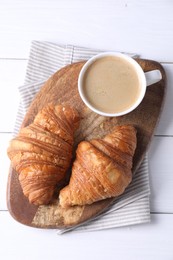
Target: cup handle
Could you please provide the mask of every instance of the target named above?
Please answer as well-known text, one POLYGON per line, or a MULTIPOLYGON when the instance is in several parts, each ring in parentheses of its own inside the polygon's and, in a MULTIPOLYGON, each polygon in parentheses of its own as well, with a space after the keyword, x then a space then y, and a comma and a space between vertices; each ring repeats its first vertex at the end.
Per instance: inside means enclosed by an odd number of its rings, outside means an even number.
POLYGON ((153 71, 145 72, 146 81, 146 85, 149 86, 155 83, 156 83, 162 79, 162 75, 160 71, 161 70, 151 70, 153 71))

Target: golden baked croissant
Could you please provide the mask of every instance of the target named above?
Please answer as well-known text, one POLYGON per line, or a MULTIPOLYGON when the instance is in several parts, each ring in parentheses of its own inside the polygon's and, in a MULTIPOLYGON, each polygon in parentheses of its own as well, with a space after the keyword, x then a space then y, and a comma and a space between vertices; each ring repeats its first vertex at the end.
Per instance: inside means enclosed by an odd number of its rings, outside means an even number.
POLYGON ((63 179, 68 168, 69 168, 72 156, 73 136, 79 122, 79 117, 76 110, 68 106, 56 105, 57 106, 48 105, 39 112, 36 116, 33 123, 28 126, 21 129, 17 137, 11 140, 7 153, 12 162, 12 166, 19 173, 19 179, 24 195, 28 198, 30 203, 37 205, 46 204, 50 202, 58 182, 63 179))
POLYGON ((123 193, 125 189, 132 180, 132 172, 131 172, 133 156, 136 148, 136 131, 134 127, 129 125, 125 126, 117 126, 112 133, 108 134, 102 139, 97 139, 89 141, 82 141, 78 146, 76 153, 76 159, 73 164, 72 173, 69 184, 60 191, 59 197, 60 205, 65 208, 66 207, 76 205, 82 205, 91 204, 94 202, 104 199, 117 196, 123 193))

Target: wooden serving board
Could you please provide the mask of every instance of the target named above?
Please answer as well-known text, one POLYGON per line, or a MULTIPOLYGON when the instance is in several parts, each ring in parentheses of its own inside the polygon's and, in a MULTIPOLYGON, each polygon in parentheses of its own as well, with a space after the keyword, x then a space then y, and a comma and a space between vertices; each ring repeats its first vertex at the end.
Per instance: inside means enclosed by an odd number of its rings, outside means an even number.
MULTIPOLYGON (((85 61, 72 64, 65 67, 56 72, 44 85, 36 96, 31 104, 22 124, 22 127, 26 126, 31 123, 39 110, 43 108, 46 104, 51 103, 55 104, 62 103, 66 103, 74 107, 79 111, 81 118, 80 126, 76 134, 75 139, 74 154, 77 145, 81 140, 101 137, 108 133, 115 125, 131 124, 135 126, 137 130, 137 148, 134 156, 133 167, 133 175, 141 163, 151 140, 161 112, 163 103, 166 85, 166 81, 165 72, 162 66, 157 62, 149 60, 136 59, 144 71, 149 71, 155 69, 159 69, 162 74, 162 80, 159 82, 148 87, 145 97, 139 107, 132 112, 124 116, 113 118, 111 118, 100 116, 89 110, 80 99, 77 88, 77 82, 79 73, 85 61)), ((18 221, 26 225, 44 228, 60 228, 74 226, 93 218, 104 210, 113 202, 114 198, 104 200, 88 206, 80 206, 72 207, 67 210, 62 210, 58 203, 58 187, 57 190, 57 195, 52 204, 38 207, 30 204, 23 194, 18 179, 18 175, 14 169, 10 168, 7 191, 7 202, 8 208, 12 216, 18 221)))

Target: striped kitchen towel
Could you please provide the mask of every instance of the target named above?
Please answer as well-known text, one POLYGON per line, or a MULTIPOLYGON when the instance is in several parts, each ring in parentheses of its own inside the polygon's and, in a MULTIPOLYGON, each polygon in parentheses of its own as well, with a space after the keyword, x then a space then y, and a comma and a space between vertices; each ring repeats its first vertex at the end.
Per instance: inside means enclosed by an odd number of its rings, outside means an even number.
MULTIPOLYGON (((48 78, 59 69, 68 64, 82 60, 86 60, 104 50, 91 49, 69 45, 59 45, 54 43, 46 42, 33 41, 31 47, 25 79, 25 84, 19 88, 19 90, 21 97, 14 130, 14 134, 16 135, 18 131, 28 108, 35 95, 40 89, 48 78)), ((150 214, 149 197, 150 193, 148 171, 148 161, 146 156, 140 167, 134 177, 132 182, 123 194, 117 198, 115 202, 110 206, 108 210, 93 220, 86 223, 80 226, 73 228, 62 229, 57 231, 58 235, 68 231, 73 230, 73 232, 77 232, 99 230, 124 226, 150 222, 150 214)), ((133 57, 136 55, 127 53, 125 53, 133 57)))

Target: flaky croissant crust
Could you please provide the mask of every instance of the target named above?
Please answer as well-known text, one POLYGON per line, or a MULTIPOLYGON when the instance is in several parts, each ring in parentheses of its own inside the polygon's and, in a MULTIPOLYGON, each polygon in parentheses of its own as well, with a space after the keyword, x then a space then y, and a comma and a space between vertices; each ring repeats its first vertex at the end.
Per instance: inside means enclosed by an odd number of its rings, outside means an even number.
POLYGON ((119 126, 115 128, 113 132, 107 135, 102 139, 97 139, 89 141, 82 141, 78 146, 76 153, 76 159, 72 168, 72 172, 69 184, 60 191, 59 199, 61 207, 66 207, 76 205, 82 205, 91 204, 94 202, 104 199, 117 196, 123 193, 126 187, 128 186, 132 179, 132 172, 131 172, 133 156, 136 148, 136 129, 132 126, 128 125, 126 126, 119 126))
POLYGON ((73 135, 79 123, 79 116, 77 111, 69 106, 57 105, 56 106, 48 105, 41 110, 36 116, 33 123, 28 126, 21 129, 17 137, 11 140, 7 153, 12 163, 13 168, 19 173, 19 179, 24 195, 28 198, 30 203, 37 205, 46 204, 50 202, 58 182, 63 179, 70 164, 72 156, 72 148, 74 140, 73 135))

